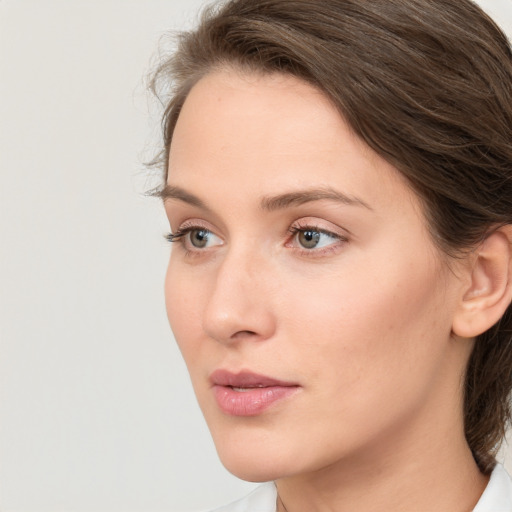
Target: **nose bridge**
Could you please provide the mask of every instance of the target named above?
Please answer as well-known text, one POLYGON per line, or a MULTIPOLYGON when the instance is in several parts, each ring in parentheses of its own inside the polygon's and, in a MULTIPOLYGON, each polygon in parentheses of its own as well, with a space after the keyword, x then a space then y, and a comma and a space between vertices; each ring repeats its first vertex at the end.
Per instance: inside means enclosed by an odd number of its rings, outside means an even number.
POLYGON ((271 336, 275 328, 275 323, 269 300, 272 278, 265 263, 265 259, 263 251, 256 249, 250 244, 238 244, 228 248, 222 259, 218 264, 215 278, 204 316, 204 328, 208 335, 218 341, 226 343, 249 337, 253 339, 263 340, 271 336))

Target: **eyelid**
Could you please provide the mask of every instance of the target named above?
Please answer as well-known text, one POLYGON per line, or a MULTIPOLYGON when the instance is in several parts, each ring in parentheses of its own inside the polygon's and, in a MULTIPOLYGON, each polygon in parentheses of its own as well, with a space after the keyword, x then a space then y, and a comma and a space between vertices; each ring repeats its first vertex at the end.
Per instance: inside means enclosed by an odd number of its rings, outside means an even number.
POLYGON ((192 229, 196 228, 208 230, 213 232, 214 228, 207 222, 203 220, 199 219, 192 218, 181 222, 178 227, 177 231, 183 231, 187 229, 192 229))
POLYGON ((183 236, 187 233, 193 230, 197 229, 201 229, 209 232, 221 238, 217 233, 218 230, 209 223, 201 219, 192 218, 186 220, 179 223, 177 228, 174 230, 171 222, 171 235, 174 235, 176 237, 183 236))
POLYGON ((317 231, 340 238, 348 239, 351 235, 351 234, 348 230, 330 222, 316 217, 304 217, 306 218, 301 218, 295 221, 291 224, 290 229, 299 230, 308 230, 308 229, 317 231))
POLYGON ((203 227, 215 233, 225 232, 227 228, 220 217, 214 211, 205 210, 197 206, 177 200, 170 200, 165 206, 165 212, 168 220, 171 227, 171 231, 179 231, 183 229, 188 228, 193 225, 203 227))

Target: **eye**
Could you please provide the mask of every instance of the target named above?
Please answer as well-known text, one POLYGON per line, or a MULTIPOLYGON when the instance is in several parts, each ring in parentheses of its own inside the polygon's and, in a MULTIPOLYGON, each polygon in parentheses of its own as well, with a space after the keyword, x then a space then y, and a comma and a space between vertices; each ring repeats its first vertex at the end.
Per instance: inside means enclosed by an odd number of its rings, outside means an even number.
POLYGON ((208 242, 214 237, 210 231, 203 229, 191 229, 188 234, 188 238, 191 244, 192 245, 197 248, 204 248, 208 246, 208 242))
POLYGON ((206 228, 199 226, 191 226, 187 227, 182 227, 174 233, 171 233, 166 236, 167 240, 174 243, 179 242, 188 250, 192 251, 206 249, 216 246, 223 245, 222 239, 206 228))
POLYGON ((289 231, 293 236, 286 245, 299 250, 306 255, 315 255, 320 256, 332 251, 336 251, 341 248, 344 243, 348 241, 347 237, 340 233, 338 233, 314 226, 308 226, 301 225, 290 227, 289 231))
POLYGON ((297 240, 302 247, 308 249, 314 249, 319 245, 323 238, 327 238, 327 235, 318 231, 312 230, 301 230, 296 234, 297 240))
POLYGON ((336 242, 340 237, 332 233, 326 232, 321 230, 308 228, 304 229, 297 230, 296 235, 296 239, 300 246, 305 249, 315 249, 324 247, 336 242))

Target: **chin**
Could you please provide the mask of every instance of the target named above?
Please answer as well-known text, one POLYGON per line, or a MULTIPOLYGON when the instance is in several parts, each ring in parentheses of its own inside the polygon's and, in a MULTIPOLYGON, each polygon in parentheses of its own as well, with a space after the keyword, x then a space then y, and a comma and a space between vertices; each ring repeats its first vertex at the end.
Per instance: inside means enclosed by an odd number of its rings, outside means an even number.
POLYGON ((265 482, 275 480, 296 472, 296 457, 289 457, 284 440, 273 439, 271 434, 263 432, 238 432, 234 429, 227 429, 221 433, 212 431, 213 438, 219 458, 227 470, 235 476, 243 480, 253 482, 265 482))
POLYGON ((281 463, 278 465, 272 460, 272 456, 266 457, 256 457, 251 453, 246 455, 242 454, 219 454, 220 460, 226 469, 236 477, 249 482, 262 482, 273 481, 287 475, 288 473, 281 463))

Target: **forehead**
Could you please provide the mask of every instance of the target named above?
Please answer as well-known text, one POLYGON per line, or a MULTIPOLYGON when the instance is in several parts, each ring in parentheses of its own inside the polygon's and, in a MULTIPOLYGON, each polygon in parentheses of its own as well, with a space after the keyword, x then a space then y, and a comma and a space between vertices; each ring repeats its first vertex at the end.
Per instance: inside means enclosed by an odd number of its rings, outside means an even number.
MULTIPOLYGON (((211 141, 217 151, 219 144, 226 148, 232 149, 245 139, 250 142, 255 151, 275 152, 277 144, 281 150, 291 149, 295 142, 300 142, 293 150, 297 151, 305 139, 314 143, 319 150, 325 149, 329 143, 335 142, 336 126, 342 124, 341 118, 325 95, 313 86, 292 76, 279 74, 256 74, 233 69, 223 69, 212 72, 201 79, 191 90, 181 111, 171 145, 171 152, 180 146, 180 138, 193 136, 207 143, 211 141), (317 129, 321 123, 325 129, 321 131, 312 128, 315 124, 317 129), (277 131, 284 136, 277 140, 274 136, 277 131), (285 136, 289 143, 283 145, 285 136)), ((203 149, 210 149, 207 145, 203 149)))
POLYGON ((247 158, 264 153, 270 155, 282 155, 309 154, 313 148, 316 154, 341 150, 346 152, 351 148, 365 155, 368 160, 376 156, 352 131, 330 101, 320 90, 293 76, 278 74, 255 74, 232 69, 221 69, 206 75, 192 88, 181 110, 170 147, 170 169, 175 170, 175 160, 191 148, 215 156, 222 152, 226 156, 243 156, 235 150, 239 147, 247 158), (193 142, 193 148, 188 143, 193 142))
POLYGON ((381 202, 385 196, 382 191, 388 190, 388 198, 396 194, 397 186, 410 195, 414 195, 398 172, 357 137, 327 96, 312 85, 293 76, 278 74, 255 74, 232 69, 221 69, 206 75, 192 89, 182 108, 174 133, 169 154, 169 183, 209 194, 211 185, 224 188, 225 193, 234 188, 241 194, 260 197, 277 192, 287 192, 308 187, 338 187, 340 192, 360 197, 364 194, 366 202, 381 202))

